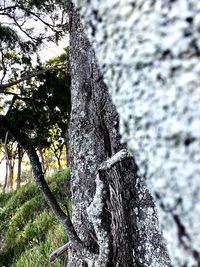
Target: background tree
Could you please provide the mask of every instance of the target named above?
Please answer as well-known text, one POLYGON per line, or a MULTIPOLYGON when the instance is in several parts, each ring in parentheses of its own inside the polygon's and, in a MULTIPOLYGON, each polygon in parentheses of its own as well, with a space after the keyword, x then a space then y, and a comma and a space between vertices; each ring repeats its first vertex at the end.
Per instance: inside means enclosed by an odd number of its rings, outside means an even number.
MULTIPOLYGON (((68 105, 64 107, 61 103, 57 105, 54 99, 60 96, 64 101, 70 102, 70 94, 63 90, 64 86, 69 82, 69 76, 64 72, 63 64, 66 64, 66 54, 59 57, 59 59, 54 59, 42 66, 38 53, 38 49, 45 46, 47 42, 57 42, 65 34, 67 27, 65 11, 58 8, 60 5, 59 1, 50 3, 46 2, 32 1, 2 1, 0 4, 0 13, 1 21, 0 25, 1 35, 0 39, 1 47, 1 61, 0 72, 1 78, 0 91, 2 103, 2 114, 7 112, 7 118, 17 126, 25 131, 30 135, 38 150, 42 151, 45 148, 50 147, 50 126, 57 122, 62 129, 66 131, 67 123, 66 123, 70 108, 68 105), (34 26, 41 29, 36 31, 32 25, 34 20, 34 26), (43 83, 43 88, 37 89, 43 83), (43 101, 39 97, 46 97, 43 101), (39 93, 33 92, 35 88, 39 93), (65 100, 68 93, 69 99, 65 100), (35 104, 33 101, 34 96, 36 100, 35 104), (48 110, 44 105, 49 105, 48 110), (59 117, 62 111, 63 117, 59 117), (40 119, 40 125, 38 125, 38 119, 40 119), (54 88, 57 84, 57 90, 54 88)), ((19 162, 19 172, 20 174, 20 159, 19 162)))
POLYGON ((20 188, 22 179, 21 180, 22 170, 22 161, 24 154, 25 151, 24 151, 22 147, 18 144, 17 147, 17 155, 18 163, 17 172, 16 185, 16 189, 19 189, 20 188))
MULTIPOLYGON (((57 69, 57 67, 52 67, 44 70, 40 68, 34 73, 25 73, 24 75, 18 74, 16 70, 15 80, 8 80, 5 82, 8 76, 5 65, 2 68, 3 74, 0 87, 1 91, 4 95, 13 95, 13 98, 8 109, 7 113, 4 115, 0 115, 0 124, 1 128, 17 141, 20 146, 25 150, 29 157, 32 167, 35 179, 47 202, 64 226, 67 231, 69 236, 78 246, 82 247, 81 241, 77 235, 67 213, 61 207, 50 189, 44 178, 44 173, 40 161, 36 152, 36 148, 34 147, 33 142, 28 134, 22 132, 24 129, 17 128, 15 123, 12 123, 12 116, 13 108, 16 107, 16 99, 19 104, 19 100, 23 101, 31 101, 30 95, 24 98, 21 95, 30 84, 29 80, 33 77, 48 73, 51 78, 51 71, 57 69), (15 86, 18 85, 17 91, 13 91, 9 92, 6 88, 11 88, 11 86, 15 86), (29 81, 24 83, 23 82, 23 86, 19 85, 20 83, 25 81, 29 81)), ((18 2, 16 1, 17 6, 13 7, 7 7, 4 3, 1 9, 2 11, 9 10, 13 11, 12 8, 17 9, 21 9, 27 13, 26 6, 27 5, 32 8, 33 7, 41 8, 43 12, 47 6, 47 12, 50 6, 50 5, 45 6, 46 2, 42 2, 42 5, 38 2, 32 3, 22 2, 20 6, 18 6, 18 2), (43 10, 42 6, 45 8, 43 10)), ((18 23, 19 17, 14 20, 16 24, 20 29, 23 33, 23 31, 18 23)), ((52 25, 43 21, 41 22, 48 25, 48 27, 52 29, 52 25)), ((55 82, 57 76, 53 79, 47 79, 47 81, 55 82)), ((35 45, 34 49, 37 45, 38 38, 37 40, 34 36, 35 45)), ((32 11, 28 10, 28 15, 32 14, 32 11)), ((31 126, 34 126, 33 119, 31 122, 31 126)), ((2 39, 7 36, 5 32, 2 39)), ((25 35, 27 35, 28 30, 26 30, 25 35)), ((18 39, 22 39, 18 35, 17 36, 18 39)), ((55 117, 53 113, 52 111, 52 117, 55 117)), ((32 136, 35 137, 34 131, 32 136)), ((54 10, 50 10, 51 14, 54 10)), ((20 110, 23 105, 21 105, 19 109, 20 110)), ((42 17, 39 17, 40 22, 42 17)), ((56 39, 59 36, 55 35, 56 39)), ((51 102, 54 107, 53 100, 52 102, 51 102)), ((29 35, 28 37, 33 37, 29 35)), ((48 119, 48 117, 43 119, 48 119)), ((1 61, 4 62, 4 59, 1 61)), ((8 30, 10 29, 8 26, 8 30)), ((43 85, 45 85, 45 81, 43 85)), ((45 112, 45 106, 44 109, 45 112)))
POLYGON ((3 156, 2 160, 5 160, 6 164, 5 180, 3 186, 3 192, 8 192, 11 190, 13 190, 14 182, 14 171, 17 149, 15 140, 9 136, 7 132, 3 132, 1 128, 1 143, 3 156))
MULTIPOLYGON (((12 108, 7 115, 9 121, 15 125, 18 128, 27 133, 30 137, 35 147, 39 152, 44 171, 46 170, 45 161, 43 153, 46 149, 53 149, 54 153, 58 163, 58 168, 61 169, 61 164, 60 162, 63 150, 64 142, 64 138, 61 136, 65 136, 68 125, 70 109, 70 93, 69 91, 70 79, 68 74, 66 74, 65 68, 62 67, 60 71, 52 72, 40 75, 35 79, 30 82, 25 91, 21 92, 20 97, 20 101, 19 99, 7 101, 7 105, 12 105, 12 108), (27 100, 22 102, 22 98, 27 100), (59 99, 63 99, 60 102, 59 99)), ((49 65, 56 61, 60 62, 60 66, 66 64, 66 54, 59 57, 48 62, 49 65)), ((20 162, 18 159, 18 169, 20 174, 20 162)), ((19 160, 21 158, 21 154, 18 157, 19 160)), ((18 174, 18 176, 18 182, 20 179, 18 174)))

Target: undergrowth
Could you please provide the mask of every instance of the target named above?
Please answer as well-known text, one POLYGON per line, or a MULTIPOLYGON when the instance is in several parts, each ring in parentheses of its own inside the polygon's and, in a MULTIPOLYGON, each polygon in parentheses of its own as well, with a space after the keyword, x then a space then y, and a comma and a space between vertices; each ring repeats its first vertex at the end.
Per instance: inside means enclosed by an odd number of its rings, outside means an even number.
MULTIPOLYGON (((34 182, 30 182, 24 185, 16 192, 0 194, 0 267, 57 267, 66 266, 66 256, 63 256, 53 263, 49 264, 49 256, 53 250, 61 246, 67 242, 67 235, 62 226, 48 207, 43 197, 34 182)), ((51 189, 59 202, 64 209, 68 209, 71 213, 71 207, 69 183, 70 176, 68 170, 56 173, 48 178, 47 176, 47 181, 51 189)))

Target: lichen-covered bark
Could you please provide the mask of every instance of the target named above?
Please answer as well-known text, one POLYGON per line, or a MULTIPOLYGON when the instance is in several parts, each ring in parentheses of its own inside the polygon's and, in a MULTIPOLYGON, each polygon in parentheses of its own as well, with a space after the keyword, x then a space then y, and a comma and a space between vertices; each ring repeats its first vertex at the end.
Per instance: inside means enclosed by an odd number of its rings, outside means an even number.
POLYGON ((73 5, 69 5, 69 12, 70 34, 70 53, 71 91, 72 106, 71 117, 70 130, 69 134, 70 138, 71 178, 73 206, 73 223, 79 236, 90 251, 94 252, 98 256, 92 260, 82 255, 80 257, 80 252, 72 248, 69 259, 68 266, 72 267, 91 266, 108 266, 112 267, 137 266, 167 267, 171 265, 159 230, 157 218, 153 200, 141 179, 137 174, 137 167, 133 159, 128 159, 124 160, 107 170, 99 170, 102 163, 122 149, 118 132, 118 116, 110 98, 109 94, 96 60, 94 52, 84 32, 84 30, 80 22, 78 13, 74 10, 73 5))
POLYGON ((174 266, 180 267, 184 266, 191 267, 200 265, 200 225, 199 221, 200 211, 200 187, 199 183, 200 165, 200 155, 199 151, 200 143, 200 63, 199 59, 200 53, 200 1, 192 0, 124 0, 100 1, 74 0, 80 9, 84 26, 87 31, 87 35, 93 45, 107 84, 120 116, 120 130, 123 142, 127 143, 128 147, 134 154, 140 170, 146 177, 146 181, 157 202, 159 210, 159 218, 174 266))

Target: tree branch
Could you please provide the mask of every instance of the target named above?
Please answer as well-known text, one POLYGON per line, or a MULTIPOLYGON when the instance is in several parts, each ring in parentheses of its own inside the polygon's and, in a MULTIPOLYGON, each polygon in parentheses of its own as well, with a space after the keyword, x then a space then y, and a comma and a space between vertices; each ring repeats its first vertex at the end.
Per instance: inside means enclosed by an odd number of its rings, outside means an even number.
POLYGON ((51 262, 55 260, 55 259, 59 257, 68 250, 69 246, 69 243, 65 244, 62 246, 58 248, 51 253, 49 257, 50 261, 51 262))
POLYGON ((49 71, 57 71, 62 70, 67 68, 65 67, 60 67, 59 69, 59 65, 55 66, 49 68, 45 70, 42 70, 32 73, 29 74, 24 76, 17 80, 7 83, 0 85, 0 89, 0 93, 5 93, 2 89, 4 89, 20 83, 24 81, 29 80, 32 78, 45 73, 49 71))
POLYGON ((21 97, 20 94, 19 94, 12 92, 8 92, 0 89, 0 93, 4 94, 5 95, 11 95, 15 97, 15 101, 17 99, 25 101, 34 101, 34 99, 30 97, 21 97))
POLYGON ((31 143, 30 139, 26 135, 22 133, 17 129, 12 126, 8 121, 5 116, 0 115, 0 127, 2 128, 12 136, 26 151, 29 157, 33 170, 35 180, 40 190, 44 196, 48 204, 53 211, 57 216, 64 226, 68 234, 70 241, 76 249, 81 250, 85 250, 85 247, 83 243, 78 236, 74 228, 72 223, 67 214, 64 213, 56 199, 45 180, 44 175, 42 171, 42 167, 35 149, 31 143))
POLYGON ((8 10, 17 8, 17 5, 12 5, 14 6, 3 7, 5 8, 0 8, 0 12, 8 10))
POLYGON ((53 24, 51 24, 47 22, 43 19, 42 20, 41 15, 38 15, 38 14, 23 6, 17 4, 17 5, 10 6, 2 8, 0 8, 0 12, 4 12, 7 11, 7 13, 0 13, 0 15, 8 16, 9 17, 14 20, 15 24, 16 25, 18 26, 20 30, 26 34, 29 38, 34 39, 28 34, 27 33, 21 26, 18 22, 16 18, 16 15, 12 16, 9 12, 10 11, 17 9, 16 8, 20 10, 24 11, 25 15, 30 15, 42 23, 53 31, 54 32, 59 33, 61 32, 56 29, 57 27, 57 26, 53 24))
POLYGON ((18 7, 23 10, 29 14, 35 17, 45 25, 49 27, 52 31, 56 32, 58 32, 54 29, 55 25, 50 24, 45 21, 38 15, 30 10, 27 10, 27 9, 23 7, 18 7))
POLYGON ((99 170, 106 170, 110 169, 115 165, 120 162, 121 162, 126 159, 130 159, 133 158, 133 157, 127 149, 122 149, 110 158, 102 163, 99 168, 99 170))
POLYGON ((105 216, 105 210, 107 210, 108 202, 108 193, 107 188, 110 187, 106 183, 105 178, 103 174, 104 172, 110 169, 115 165, 127 159, 131 159, 134 157, 126 149, 122 149, 110 158, 102 163, 97 171, 95 182, 96 182, 96 191, 94 195, 93 200, 87 208, 88 219, 92 222, 96 235, 98 241, 97 241, 99 248, 99 254, 97 260, 97 266, 108 266, 109 256, 110 252, 109 247, 109 237, 108 231, 103 224, 103 216, 105 216))
POLYGON ((3 71, 3 73, 0 84, 2 85, 3 81, 4 77, 5 79, 6 73, 6 68, 4 60, 4 56, 2 48, 0 51, 1 51, 1 60, 3 69, 2 73, 3 71))
POLYGON ((37 41, 37 38, 35 38, 29 34, 26 30, 23 29, 21 25, 20 25, 14 15, 13 17, 11 14, 7 14, 7 13, 3 15, 7 16, 15 22, 15 26, 16 24, 17 26, 21 31, 22 32, 30 39, 36 41, 37 41))

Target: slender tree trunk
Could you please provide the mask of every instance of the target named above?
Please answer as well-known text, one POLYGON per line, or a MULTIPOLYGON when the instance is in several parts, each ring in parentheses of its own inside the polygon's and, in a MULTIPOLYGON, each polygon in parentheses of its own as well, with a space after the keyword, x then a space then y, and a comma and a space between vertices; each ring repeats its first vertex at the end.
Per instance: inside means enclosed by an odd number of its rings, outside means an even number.
POLYGON ((10 191, 13 191, 14 185, 14 162, 13 164, 12 159, 10 159, 9 170, 9 175, 10 179, 9 177, 10 183, 10 191))
POLYGON ((6 164, 6 171, 5 188, 5 192, 9 192, 11 190, 12 192, 14 185, 14 170, 16 154, 16 150, 15 152, 13 148, 13 143, 12 145, 9 149, 8 146, 8 132, 6 132, 4 144, 3 145, 5 154, 6 164))
POLYGON ((63 146, 62 144, 62 147, 58 148, 60 149, 56 149, 54 146, 53 152, 55 157, 57 161, 58 167, 58 171, 62 171, 61 160, 61 158, 64 144, 63 146))
POLYGON ((33 179, 33 170, 32 165, 30 165, 29 174, 29 180, 32 181, 33 179))
POLYGON ((62 171, 61 160, 61 154, 56 154, 58 153, 60 152, 58 152, 56 153, 54 153, 54 155, 56 158, 58 166, 58 171, 62 171))
POLYGON ((17 179, 17 184, 16 188, 19 189, 21 185, 21 168, 23 155, 21 146, 18 144, 18 164, 17 179))
POLYGON ((68 130, 66 133, 66 137, 64 139, 65 151, 66 165, 67 166, 69 166, 70 159, 69 152, 69 143, 68 130))
POLYGON ((3 189, 2 189, 4 193, 6 192, 6 188, 8 177, 8 165, 6 161, 6 171, 4 183, 3 185, 3 189))
POLYGON ((72 109, 69 135, 70 139, 71 183, 73 203, 73 222, 78 235, 91 252, 97 255, 91 259, 85 254, 72 247, 69 258, 68 267, 94 266, 127 267, 136 266, 167 267, 171 266, 169 258, 159 230, 155 207, 153 200, 142 180, 137 174, 137 167, 132 157, 122 157, 127 153, 124 146, 120 144, 120 138, 118 132, 118 116, 110 98, 107 87, 104 83, 92 48, 85 34, 77 13, 71 4, 69 5, 70 17, 70 60, 72 109))
POLYGON ((60 161, 60 156, 57 157, 58 166, 58 170, 61 171, 62 171, 61 160, 60 161))
POLYGON ((12 146, 9 152, 9 168, 10 184, 10 190, 13 191, 14 187, 14 173, 15 163, 17 152, 17 147, 14 151, 14 147, 12 146))
POLYGON ((4 192, 9 192, 10 188, 10 162, 9 153, 7 145, 8 137, 8 132, 6 132, 4 144, 3 145, 5 154, 6 164, 6 174, 5 179, 4 192))
POLYGON ((40 155, 42 168, 44 173, 46 172, 45 160, 42 149, 39 148, 39 153, 40 155))
POLYGON ((8 164, 6 164, 7 166, 7 173, 6 177, 7 177, 6 181, 5 190, 6 193, 10 191, 11 187, 10 184, 11 186, 10 175, 10 169, 8 164))

